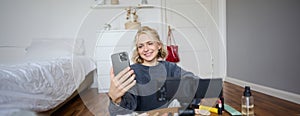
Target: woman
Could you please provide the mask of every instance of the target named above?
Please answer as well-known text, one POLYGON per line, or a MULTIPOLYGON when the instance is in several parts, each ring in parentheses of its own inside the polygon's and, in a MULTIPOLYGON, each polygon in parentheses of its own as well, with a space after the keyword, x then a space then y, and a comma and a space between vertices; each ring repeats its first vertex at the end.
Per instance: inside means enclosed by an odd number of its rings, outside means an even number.
POLYGON ((120 72, 118 75, 114 75, 112 69, 110 74, 111 80, 110 88, 108 94, 111 101, 109 109, 111 115, 132 113, 130 112, 135 111, 147 111, 152 110, 158 108, 163 108, 168 106, 167 101, 158 101, 157 98, 157 84, 155 80, 160 78, 164 80, 167 78, 184 77, 200 78, 193 75, 193 73, 182 70, 181 68, 174 63, 169 62, 160 60, 161 59, 165 59, 167 53, 164 46, 159 37, 157 31, 147 26, 142 26, 138 31, 135 37, 135 43, 136 47, 134 51, 132 59, 134 64, 120 72))

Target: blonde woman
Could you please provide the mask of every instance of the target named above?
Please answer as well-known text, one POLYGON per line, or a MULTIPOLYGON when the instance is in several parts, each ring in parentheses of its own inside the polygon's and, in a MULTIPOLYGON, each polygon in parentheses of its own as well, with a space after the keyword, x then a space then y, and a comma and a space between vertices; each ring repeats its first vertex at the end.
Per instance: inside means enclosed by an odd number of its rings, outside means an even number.
POLYGON ((160 39, 157 31, 147 26, 142 26, 138 31, 135 37, 135 49, 132 58, 134 64, 120 72, 120 73, 115 76, 112 69, 110 74, 111 80, 110 88, 108 94, 108 95, 111 100, 110 104, 109 109, 111 115, 123 114, 127 114, 133 111, 147 111, 159 108, 164 108, 168 106, 168 101, 157 101, 157 91, 156 84, 153 80, 160 78, 167 79, 165 78, 183 77, 190 76, 188 77, 198 78, 193 73, 185 71, 174 63, 168 62, 159 59, 165 59, 167 52, 164 45, 160 39))

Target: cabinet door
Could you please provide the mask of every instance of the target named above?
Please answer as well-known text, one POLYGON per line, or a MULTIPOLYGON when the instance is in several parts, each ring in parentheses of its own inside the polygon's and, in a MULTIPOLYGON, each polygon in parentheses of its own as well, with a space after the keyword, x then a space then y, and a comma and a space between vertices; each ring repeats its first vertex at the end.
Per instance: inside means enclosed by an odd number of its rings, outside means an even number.
POLYGON ((110 77, 109 73, 111 66, 111 62, 110 55, 114 53, 124 51, 128 52, 129 56, 131 56, 133 50, 134 44, 134 37, 136 33, 136 30, 113 30, 111 31, 99 32, 98 35, 99 35, 96 46, 95 55, 95 59, 97 63, 97 67, 98 85, 98 92, 108 92, 108 91, 110 84, 110 77))

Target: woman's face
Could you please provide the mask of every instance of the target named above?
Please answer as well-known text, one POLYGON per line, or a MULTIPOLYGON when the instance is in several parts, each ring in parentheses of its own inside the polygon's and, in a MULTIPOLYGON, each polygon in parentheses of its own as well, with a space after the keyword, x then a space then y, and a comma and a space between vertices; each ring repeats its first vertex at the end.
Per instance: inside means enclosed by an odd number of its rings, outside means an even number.
POLYGON ((160 48, 161 50, 161 45, 157 39, 156 38, 152 38, 146 34, 142 34, 140 35, 139 36, 137 42, 137 48, 139 56, 144 60, 143 64, 154 65, 155 65, 157 61, 157 57, 159 50, 160 48))

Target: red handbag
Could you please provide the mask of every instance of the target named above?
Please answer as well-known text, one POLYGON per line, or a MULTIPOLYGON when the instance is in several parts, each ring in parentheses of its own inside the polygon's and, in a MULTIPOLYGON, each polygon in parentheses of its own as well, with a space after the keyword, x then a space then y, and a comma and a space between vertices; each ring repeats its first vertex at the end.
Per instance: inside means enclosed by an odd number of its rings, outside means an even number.
POLYGON ((171 62, 175 62, 176 63, 180 61, 179 55, 178 52, 178 44, 177 46, 172 32, 170 26, 168 26, 168 30, 167 45, 167 50, 168 54, 166 60, 167 61, 171 62))

